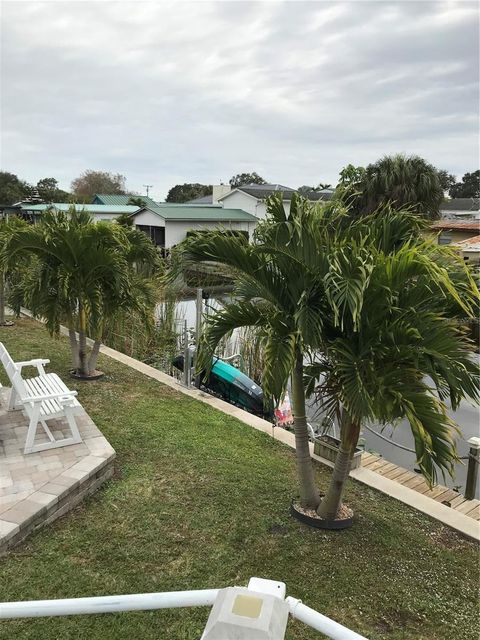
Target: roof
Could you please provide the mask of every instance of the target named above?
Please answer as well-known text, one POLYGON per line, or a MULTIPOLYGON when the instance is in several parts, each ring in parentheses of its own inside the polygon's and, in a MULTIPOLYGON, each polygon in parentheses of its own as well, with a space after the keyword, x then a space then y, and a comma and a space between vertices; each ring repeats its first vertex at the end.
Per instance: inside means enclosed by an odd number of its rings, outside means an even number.
POLYGON ((67 212, 73 206, 75 206, 76 211, 80 211, 84 210, 90 213, 103 213, 119 215, 123 213, 132 214, 140 208, 134 205, 111 205, 89 204, 84 204, 58 203, 53 203, 47 204, 22 204, 21 209, 25 211, 42 212, 49 208, 54 208, 59 211, 67 212))
POLYGON ((434 229, 443 230, 476 231, 480 233, 480 220, 462 221, 457 221, 443 220, 433 223, 430 228, 434 229))
POLYGON ((334 189, 323 189, 321 190, 314 190, 301 194, 306 198, 311 201, 318 201, 320 200, 327 201, 332 199, 334 195, 334 189))
POLYGON ((275 193, 281 193, 285 199, 290 199, 292 195, 297 190, 278 184, 265 184, 261 185, 255 184, 251 184, 247 185, 243 185, 236 188, 239 190, 259 199, 263 199, 275 193))
POLYGON ((480 202, 478 198, 455 198, 443 202, 440 208, 441 211, 478 211, 479 209, 480 202))
POLYGON ((92 200, 92 204, 117 205, 128 205, 131 198, 138 198, 144 201, 147 206, 153 205, 154 207, 157 203, 151 198, 143 195, 135 195, 99 194, 95 194, 92 200))
POLYGON ((241 209, 230 209, 224 208, 220 205, 207 205, 203 206, 199 205, 161 203, 156 206, 150 206, 139 209, 131 215, 136 215, 141 212, 147 210, 166 220, 210 221, 226 222, 232 221, 258 222, 258 219, 254 216, 241 209))
MULTIPOLYGON (((240 191, 255 198, 262 200, 276 193, 281 193, 285 200, 290 200, 293 194, 298 192, 297 190, 278 184, 265 184, 261 185, 255 184, 251 184, 247 185, 243 185, 235 188, 231 191, 219 198, 220 202, 236 191, 240 191)), ((331 200, 334 191, 329 189, 319 190, 320 191, 313 190, 304 195, 310 200, 316 201, 319 200, 331 200)))
POLYGON ((464 253, 480 253, 480 235, 477 235, 462 241, 455 243, 451 245, 457 247, 464 253))
POLYGON ((204 196, 199 197, 182 204, 212 204, 213 202, 213 196, 212 194, 204 196))
POLYGON ((461 246, 465 250, 471 250, 480 251, 480 234, 455 243, 455 246, 461 246))

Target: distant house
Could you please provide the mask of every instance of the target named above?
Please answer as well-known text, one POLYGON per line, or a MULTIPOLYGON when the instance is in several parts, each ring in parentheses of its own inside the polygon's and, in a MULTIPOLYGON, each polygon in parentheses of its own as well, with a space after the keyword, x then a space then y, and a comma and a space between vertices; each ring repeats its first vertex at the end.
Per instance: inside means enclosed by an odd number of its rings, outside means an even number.
POLYGON ((469 221, 457 220, 441 220, 436 222, 431 225, 429 235, 434 234, 438 239, 438 244, 455 244, 469 239, 480 234, 480 220, 473 219, 469 221))
MULTIPOLYGON (((184 204, 220 204, 225 208, 240 208, 250 213, 260 219, 264 219, 266 215, 266 208, 265 199, 269 196, 275 193, 280 193, 283 198, 285 207, 287 212, 289 211, 291 198, 293 193, 298 193, 297 190, 278 184, 266 184, 262 185, 252 184, 234 188, 227 185, 214 185, 212 195, 200 197, 192 200, 184 204)), ((312 201, 325 201, 329 200, 333 197, 334 189, 312 190, 302 195, 312 201)))
POLYGON ((40 220, 44 211, 50 208, 59 211, 68 212, 72 206, 75 206, 76 210, 80 211, 84 210, 91 214, 95 221, 104 220, 111 221, 123 214, 131 214, 138 210, 139 206, 130 205, 77 204, 73 205, 69 203, 63 203, 35 204, 25 203, 20 206, 20 215, 24 218, 32 222, 36 222, 40 220))
MULTIPOLYGON (((289 212, 292 195, 299 191, 279 184, 266 184, 262 185, 252 184, 234 188, 218 198, 218 202, 222 204, 225 209, 230 208, 240 208, 250 213, 259 219, 264 219, 266 216, 266 198, 275 193, 281 194, 283 198, 285 210, 289 212)), ((304 195, 311 201, 330 200, 333 196, 333 190, 329 189, 317 191, 313 190, 304 195)))
POLYGON ((480 200, 477 198, 457 198, 449 200, 443 202, 440 208, 441 219, 454 219, 463 220, 480 219, 480 200))
POLYGON ((111 205, 120 206, 129 205, 130 198, 140 199, 144 202, 146 206, 156 206, 157 204, 153 199, 147 196, 139 195, 125 195, 95 194, 92 199, 92 204, 105 205, 111 205))
POLYGON ((225 209, 220 205, 197 205, 160 203, 153 206, 141 208, 131 214, 137 228, 145 232, 159 248, 170 248, 181 242, 187 236, 189 231, 217 228, 247 234, 250 239, 258 219, 249 213, 240 209, 225 209))
POLYGON ((480 265, 480 235, 477 235, 458 242, 452 245, 458 248, 462 255, 464 260, 470 264, 480 265))

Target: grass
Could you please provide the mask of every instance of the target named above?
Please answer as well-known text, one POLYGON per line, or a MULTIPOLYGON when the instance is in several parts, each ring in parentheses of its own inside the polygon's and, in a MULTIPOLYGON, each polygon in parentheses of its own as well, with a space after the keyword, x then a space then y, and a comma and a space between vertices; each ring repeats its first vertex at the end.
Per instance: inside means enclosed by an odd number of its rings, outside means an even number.
MULTIPOLYGON (((467 640, 478 638, 480 630, 477 605, 478 550, 475 544, 390 498, 351 481, 346 498, 358 518, 353 528, 343 532, 322 532, 305 527, 289 517, 288 505, 295 488, 295 466, 292 451, 245 425, 103 356, 98 364, 107 374, 102 381, 79 383, 68 380, 69 354, 65 339, 51 339, 43 327, 22 318, 14 328, 0 329, 0 337, 16 360, 49 356, 52 370, 62 375, 70 386, 77 386, 81 402, 118 453, 116 476, 99 492, 54 524, 36 533, 0 560, 0 601, 206 588, 246 584, 251 575, 286 581, 288 593, 372 639, 467 640)), ((195 609, 11 621, 0 624, 0 639, 152 639, 199 640, 209 610, 195 609)), ((288 640, 313 640, 321 636, 298 622, 289 623, 288 640)), ((318 467, 318 482, 325 487, 328 471, 318 467)), ((1 383, 8 384, 2 370, 1 383)))

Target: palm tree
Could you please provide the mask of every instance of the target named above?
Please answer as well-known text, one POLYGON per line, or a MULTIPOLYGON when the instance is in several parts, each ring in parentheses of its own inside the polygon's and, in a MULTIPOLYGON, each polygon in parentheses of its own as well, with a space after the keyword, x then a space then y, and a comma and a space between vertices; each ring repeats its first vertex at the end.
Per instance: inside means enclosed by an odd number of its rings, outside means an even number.
MULTIPOLYGON (((314 477, 310 453, 305 404, 304 373, 304 360, 307 349, 321 346, 322 325, 319 310, 318 283, 313 270, 309 272, 304 263, 307 258, 314 263, 316 254, 315 235, 319 234, 326 239, 333 222, 321 218, 322 212, 317 216, 318 225, 306 224, 310 219, 312 210, 310 202, 294 195, 291 201, 290 215, 286 216, 281 196, 272 196, 267 202, 271 223, 258 226, 254 245, 242 237, 229 236, 221 231, 193 234, 177 247, 181 265, 186 269, 197 263, 212 263, 225 270, 226 274, 235 278, 234 301, 225 305, 221 311, 209 317, 199 355, 197 366, 201 370, 210 366, 211 357, 222 337, 239 327, 255 327, 259 333, 264 349, 264 368, 262 385, 266 395, 280 402, 291 376, 298 480, 301 504, 306 507, 317 508, 320 498, 314 477)), ((178 275, 175 271, 172 278, 178 275)))
POLYGON ((184 262, 213 262, 228 268, 236 277, 235 299, 216 314, 209 317, 198 365, 207 366, 220 339, 239 326, 256 326, 262 335, 265 349, 264 390, 278 402, 291 378, 301 504, 317 509, 323 519, 334 519, 339 509, 345 483, 362 424, 367 420, 387 421, 407 416, 414 434, 420 468, 428 479, 435 480, 435 466, 452 474, 456 456, 451 423, 443 402, 447 396, 455 407, 463 396, 478 397, 478 377, 470 356, 472 347, 450 319, 471 314, 477 291, 462 262, 448 249, 424 243, 418 235, 424 223, 411 212, 396 212, 387 207, 379 214, 354 220, 339 208, 314 207, 302 199, 293 198, 290 213, 286 215, 281 199, 273 195, 268 202, 269 219, 259 226, 252 246, 218 232, 189 237, 181 249, 184 262), (313 479, 306 426, 304 375, 310 392, 316 387, 321 393, 323 406, 338 417, 342 442, 328 493, 322 502, 313 479), (313 363, 304 371, 304 357, 309 356, 313 363))
POLYGON ((337 417, 340 428, 340 447, 329 488, 317 512, 326 520, 334 519, 340 507, 347 477, 362 426, 369 422, 394 423, 402 418, 407 418, 414 438, 418 466, 431 486, 436 480, 438 469, 453 476, 457 458, 455 440, 458 429, 447 413, 445 399, 455 409, 465 396, 478 401, 479 380, 473 345, 455 319, 473 315, 479 294, 463 264, 452 252, 417 240, 395 246, 387 232, 397 214, 389 213, 381 222, 370 220, 370 237, 365 242, 365 232, 336 249, 330 256, 330 265, 325 277, 325 291, 334 321, 334 331, 325 333, 322 354, 315 354, 315 361, 307 368, 308 390, 316 389, 322 409, 337 417))
POLYGON ((21 286, 25 304, 35 316, 45 318, 47 329, 53 334, 58 333, 62 322, 69 328, 73 370, 82 377, 89 377, 94 371, 104 324, 120 305, 136 305, 139 299, 133 286, 133 276, 143 264, 155 265, 157 260, 156 250, 147 237, 137 230, 103 222, 95 223, 85 211, 77 212, 73 206, 68 213, 46 211, 40 224, 17 230, 11 234, 0 255, 2 264, 12 264, 21 256, 30 256, 33 264, 24 276, 21 286), (87 346, 87 334, 95 337, 95 344, 89 362, 87 346))
MULTIPOLYGON (((5 312, 7 285, 11 283, 12 274, 17 271, 19 265, 18 264, 8 270, 6 267, 0 268, 0 326, 12 326, 13 322, 5 320, 5 312)), ((25 222, 19 218, 15 217, 9 218, 4 216, 0 221, 0 245, 2 246, 7 243, 9 237, 14 230, 25 226, 25 222)))
POLYGON ((420 157, 398 154, 391 156, 385 156, 376 162, 367 166, 366 169, 347 167, 346 172, 342 172, 338 193, 346 195, 351 211, 356 215, 367 215, 380 210, 385 204, 391 204, 398 210, 410 207, 412 211, 428 219, 438 219, 439 211, 444 195, 437 170, 420 157), (352 185, 352 168, 355 180, 352 185))

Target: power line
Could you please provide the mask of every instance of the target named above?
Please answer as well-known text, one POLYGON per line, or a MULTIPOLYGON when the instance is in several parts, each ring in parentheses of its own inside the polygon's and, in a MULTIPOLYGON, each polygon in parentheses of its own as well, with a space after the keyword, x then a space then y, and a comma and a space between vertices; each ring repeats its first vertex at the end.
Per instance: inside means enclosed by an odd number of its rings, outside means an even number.
POLYGON ((147 185, 145 184, 142 186, 146 188, 146 197, 150 196, 149 195, 149 191, 151 187, 152 189, 153 185, 147 185))

